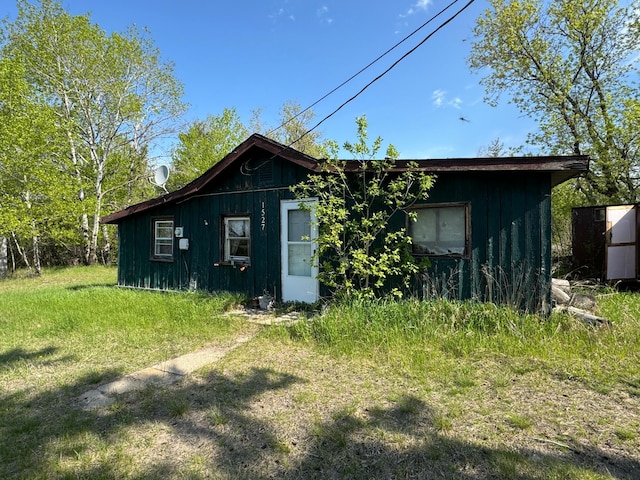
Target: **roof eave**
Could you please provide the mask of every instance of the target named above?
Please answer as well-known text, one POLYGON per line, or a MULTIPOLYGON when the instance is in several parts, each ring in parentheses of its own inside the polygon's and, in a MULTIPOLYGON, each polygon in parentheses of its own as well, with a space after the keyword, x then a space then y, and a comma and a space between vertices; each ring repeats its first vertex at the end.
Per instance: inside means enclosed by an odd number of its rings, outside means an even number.
MULTIPOLYGON (((434 160, 397 160, 390 171, 401 172, 411 168, 416 168, 420 171, 437 175, 443 173, 480 172, 528 172, 549 173, 552 188, 589 170, 589 156, 583 155, 570 156, 477 158, 465 158, 434 160)), ((123 218, 145 211, 156 206, 169 204, 196 194, 223 172, 239 158, 253 147, 259 147, 275 156, 279 156, 312 172, 323 171, 321 161, 258 134, 254 134, 246 140, 202 175, 180 189, 170 193, 129 207, 102 218, 102 223, 116 223, 123 218)), ((360 162, 354 161, 345 161, 346 170, 357 171, 360 162)))
POLYGON ((312 171, 316 171, 318 167, 318 161, 312 157, 259 134, 253 134, 203 174, 178 190, 131 206, 102 218, 100 223, 116 223, 121 219, 160 205, 165 205, 196 194, 212 181, 244 154, 252 148, 258 147, 275 156, 279 156, 312 171))

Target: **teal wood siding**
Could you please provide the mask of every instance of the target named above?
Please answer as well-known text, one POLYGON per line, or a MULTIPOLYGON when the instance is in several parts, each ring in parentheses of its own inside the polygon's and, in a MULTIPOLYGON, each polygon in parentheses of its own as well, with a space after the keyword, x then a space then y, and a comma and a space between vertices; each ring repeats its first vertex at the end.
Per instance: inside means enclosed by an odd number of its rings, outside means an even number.
MULTIPOLYGON (((308 172, 305 168, 257 149, 239 159, 236 167, 227 169, 196 194, 167 205, 160 205, 125 218, 119 224, 119 256, 118 283, 123 286, 167 290, 235 291, 254 297, 266 291, 281 299, 280 201, 293 198, 288 187, 305 179, 308 172), (250 264, 247 268, 223 262, 224 218, 228 215, 249 216, 251 232, 250 264), (154 217, 173 217, 175 227, 183 227, 183 238, 189 239, 189 248, 181 251, 175 238, 172 262, 151 259, 152 223, 154 217)), ((504 173, 470 172, 441 173, 424 204, 466 204, 469 217, 468 252, 463 256, 430 256, 431 266, 417 284, 405 286, 412 294, 513 304, 525 309, 547 311, 550 304, 551 230, 550 173, 509 171, 504 173)), ((398 214, 389 225, 389 229, 405 227, 407 219, 398 214)))
POLYGON ((509 172, 509 174, 468 174, 442 175, 438 178, 426 204, 466 203, 469 207, 470 223, 470 247, 468 256, 429 256, 431 262, 426 283, 422 287, 422 293, 429 295, 440 295, 461 300, 468 299, 512 304, 528 310, 547 310, 550 304, 551 229, 550 180, 548 173, 519 173, 509 172))
POLYGON ((239 292, 252 296, 259 295, 266 291, 280 297, 280 200, 293 198, 288 185, 302 180, 306 175, 306 171, 298 166, 267 157, 258 157, 247 164, 245 173, 238 170, 227 175, 210 189, 169 207, 159 207, 139 215, 130 217, 119 224, 120 255, 118 261, 118 282, 121 286, 167 290, 185 290, 228 291, 239 292), (223 228, 225 216, 249 216, 251 233, 250 264, 247 268, 223 262, 223 228), (153 217, 173 217, 175 227, 183 227, 183 237, 189 240, 189 250, 180 250, 178 246, 179 239, 174 239, 173 262, 151 260, 152 225, 153 217))

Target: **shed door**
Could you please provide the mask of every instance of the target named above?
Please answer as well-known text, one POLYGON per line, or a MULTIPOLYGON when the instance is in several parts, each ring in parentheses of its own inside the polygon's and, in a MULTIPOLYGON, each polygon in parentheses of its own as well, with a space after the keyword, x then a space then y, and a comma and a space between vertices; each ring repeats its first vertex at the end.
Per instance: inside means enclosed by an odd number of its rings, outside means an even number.
POLYGON ((607 280, 623 280, 636 278, 637 232, 637 217, 635 205, 624 205, 622 206, 611 206, 606 208, 607 242, 606 248, 607 280))
POLYGON ((313 207, 309 210, 300 208, 300 204, 304 203, 312 207, 315 202, 311 199, 302 201, 298 200, 281 201, 281 257, 282 297, 283 301, 298 301, 312 303, 318 300, 319 287, 317 277, 318 269, 311 257, 316 250, 317 225, 313 207))

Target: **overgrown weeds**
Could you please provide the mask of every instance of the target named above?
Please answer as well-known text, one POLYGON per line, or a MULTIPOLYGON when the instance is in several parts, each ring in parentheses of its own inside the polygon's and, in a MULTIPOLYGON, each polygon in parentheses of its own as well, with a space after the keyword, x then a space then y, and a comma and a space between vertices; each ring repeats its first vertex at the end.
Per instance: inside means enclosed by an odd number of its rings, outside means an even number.
POLYGON ((288 335, 340 355, 367 355, 379 361, 383 359, 416 375, 428 369, 449 377, 450 367, 459 357, 492 359, 496 361, 509 357, 512 368, 518 369, 520 364, 543 368, 560 376, 579 378, 595 386, 626 382, 633 388, 633 382, 640 372, 639 367, 634 361, 638 354, 637 347, 640 342, 640 330, 636 312, 640 312, 637 296, 621 294, 615 302, 604 301, 602 309, 614 321, 611 327, 595 329, 566 314, 554 313, 548 319, 532 314, 522 314, 507 306, 443 300, 424 301, 410 300, 400 301, 354 299, 333 305, 322 315, 307 322, 288 327, 288 335))

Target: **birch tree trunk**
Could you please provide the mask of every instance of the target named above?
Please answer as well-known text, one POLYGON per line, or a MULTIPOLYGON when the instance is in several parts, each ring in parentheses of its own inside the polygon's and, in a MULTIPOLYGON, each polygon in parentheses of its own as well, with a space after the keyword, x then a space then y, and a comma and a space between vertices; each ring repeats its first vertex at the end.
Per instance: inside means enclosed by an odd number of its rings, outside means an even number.
POLYGON ((7 252, 7 241, 6 237, 0 237, 0 278, 5 278, 8 273, 8 268, 7 259, 8 261, 7 252))

